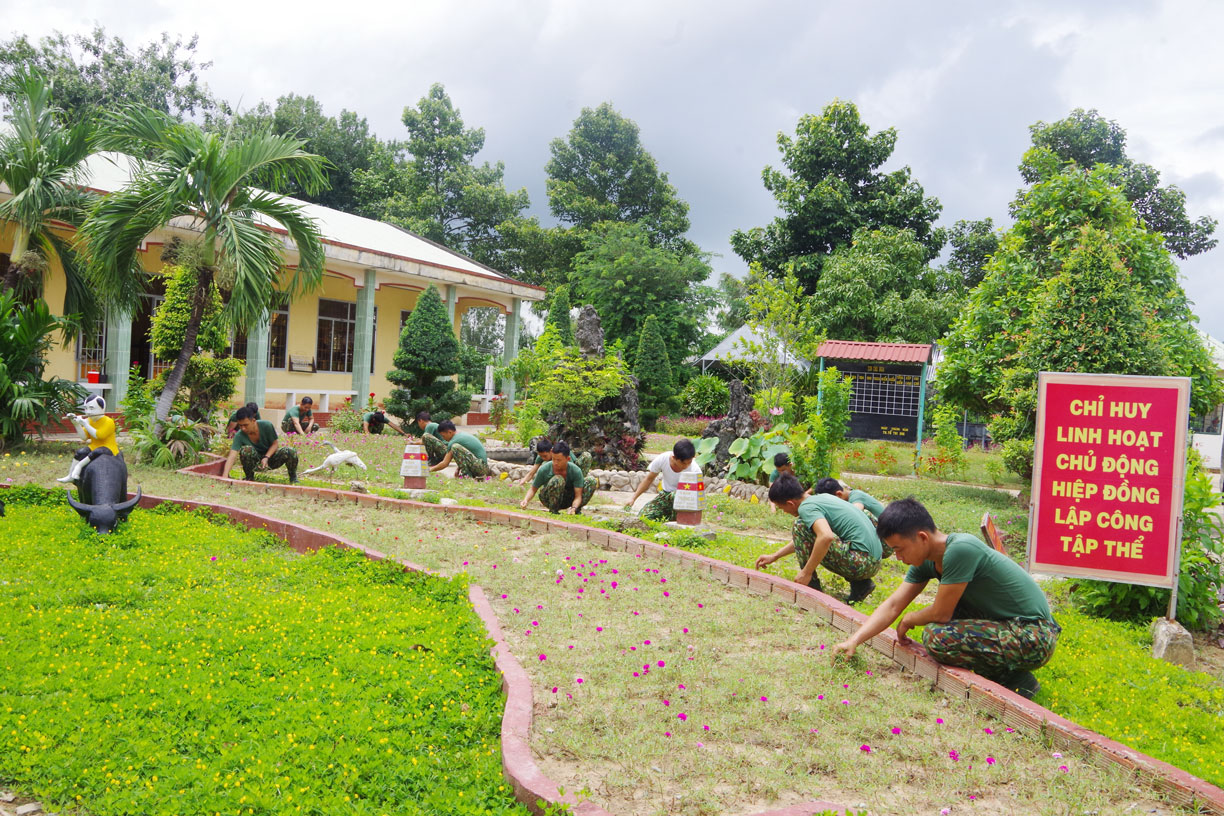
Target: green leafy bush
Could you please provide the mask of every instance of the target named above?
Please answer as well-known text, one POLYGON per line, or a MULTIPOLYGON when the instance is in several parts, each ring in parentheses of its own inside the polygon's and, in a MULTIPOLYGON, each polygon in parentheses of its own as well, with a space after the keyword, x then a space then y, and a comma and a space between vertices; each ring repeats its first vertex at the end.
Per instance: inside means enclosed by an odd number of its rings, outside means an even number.
POLYGON ((461 371, 460 349, 446 309, 436 288, 431 285, 420 296, 401 333, 399 345, 393 357, 394 367, 385 377, 397 387, 393 389, 386 402, 388 412, 406 422, 411 422, 420 410, 430 411, 435 421, 441 421, 466 412, 470 406, 470 393, 457 391, 454 381, 449 377, 461 371))
POLYGON ((548 429, 547 423, 543 421, 539 404, 533 401, 526 401, 514 414, 514 423, 519 443, 523 447, 529 447, 532 441, 547 433, 548 429))
POLYGON ((346 398, 340 406, 332 412, 328 420, 328 428, 335 432, 348 433, 354 433, 361 430, 363 421, 363 413, 356 408, 350 398, 346 398))
POLYGON ((817 377, 819 396, 807 398, 804 403, 807 415, 806 421, 790 428, 788 435, 794 469, 801 483, 810 487, 823 478, 838 475, 837 460, 839 451, 845 444, 845 437, 850 418, 849 405, 852 387, 851 380, 833 367, 820 371, 817 377))
POLYGON ((10 493, 5 546, 0 552, 0 573, 23 576, 0 595, 0 627, 20 638, 22 656, 0 678, 6 721, 28 723, 20 738, 0 741, 0 762, 7 783, 50 802, 99 814, 306 813, 525 814, 501 774, 499 740, 503 696, 484 628, 471 610, 464 582, 413 573, 333 547, 299 557, 266 533, 245 531, 185 512, 136 510, 116 534, 99 540, 59 497, 57 506, 23 507, 10 493))
POLYGON ((689 416, 710 417, 720 417, 725 415, 729 407, 730 394, 727 382, 713 375, 702 375, 693 378, 686 385, 681 394, 681 406, 684 413, 689 416))
POLYGON ((624 362, 612 353, 601 358, 587 359, 576 348, 562 347, 553 354, 552 363, 535 382, 532 393, 544 416, 569 428, 585 428, 595 419, 596 409, 602 400, 618 395, 629 379, 624 362))
POLYGON ((933 450, 928 449, 927 455, 923 456, 919 464, 919 473, 940 480, 960 479, 964 476, 968 465, 963 440, 957 429, 959 412, 951 405, 942 405, 934 411, 934 431, 933 450))
MULTIPOLYGON (((1196 450, 1190 448, 1188 455, 1184 498, 1180 569, 1176 619, 1191 630, 1209 630, 1220 622, 1222 615, 1219 605, 1219 594, 1224 582, 1224 524, 1213 509, 1220 504, 1219 494, 1213 492, 1210 478, 1202 466, 1202 459, 1196 450)), ((1165 614, 1169 603, 1169 590, 1152 587, 1113 582, 1081 581, 1074 586, 1073 599, 1087 612, 1094 615, 1124 620, 1146 620, 1165 614)))
POLYGON ((759 391, 753 394, 754 409, 771 422, 783 422, 790 424, 798 420, 796 401, 792 392, 777 389, 768 391, 759 391))
POLYGON ((646 318, 641 332, 635 360, 633 372, 638 381, 638 389, 643 398, 643 406, 653 409, 661 409, 674 395, 672 368, 667 349, 662 336, 657 316, 652 314, 646 318))
POLYGON ((768 479, 775 472, 774 458, 777 453, 788 452, 787 435, 789 428, 784 422, 775 425, 769 430, 758 431, 753 436, 734 440, 729 447, 730 459, 728 464, 727 477, 738 481, 768 484, 768 479))
POLYGON ((156 396, 161 390, 157 381, 145 381, 140 375, 138 366, 134 364, 129 372, 128 392, 121 404, 124 423, 131 440, 126 446, 137 461, 169 469, 197 463, 200 451, 209 447, 210 438, 217 432, 215 426, 188 418, 183 411, 183 396, 181 390, 172 407, 172 412, 160 426, 156 419, 156 396))
POLYGON ((48 353, 53 345, 53 334, 71 329, 71 321, 51 314, 45 301, 37 300, 29 306, 18 303, 12 291, 2 291, 0 295, 0 449, 22 441, 27 423, 42 425, 75 409, 88 394, 79 384, 56 377, 43 380, 48 353))

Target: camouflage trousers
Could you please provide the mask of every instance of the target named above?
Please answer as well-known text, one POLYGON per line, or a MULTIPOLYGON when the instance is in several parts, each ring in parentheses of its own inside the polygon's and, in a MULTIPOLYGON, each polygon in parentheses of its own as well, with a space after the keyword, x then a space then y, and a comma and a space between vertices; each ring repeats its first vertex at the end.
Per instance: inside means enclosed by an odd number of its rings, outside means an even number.
MULTIPOLYGON (((270 470, 285 466, 290 483, 297 482, 297 471, 299 460, 297 450, 291 447, 281 446, 269 457, 268 468, 270 470)), ((244 478, 249 481, 254 480, 256 472, 261 462, 261 458, 255 448, 251 446, 245 446, 239 449, 239 458, 244 474, 244 478)))
MULTIPOLYGON (((552 513, 557 513, 573 505, 575 490, 567 485, 562 477, 554 475, 549 480, 538 492, 539 501, 552 513)), ((582 496, 579 511, 589 503, 597 487, 596 480, 589 476, 584 479, 582 490, 582 496)))
POLYGON ((426 433, 421 438, 431 466, 439 464, 445 457, 447 451, 447 447, 445 442, 435 435, 426 433))
MULTIPOLYGON (((291 417, 287 416, 282 419, 281 426, 282 431, 286 433, 297 433, 291 417)), ((313 433, 319 430, 320 426, 311 420, 301 424, 304 432, 309 433, 313 433)))
MULTIPOLYGON (((868 579, 877 573, 882 562, 866 552, 852 548, 839 538, 835 538, 820 563, 825 569, 850 581, 868 579)), ((797 518, 793 527, 792 536, 796 556, 799 561, 801 569, 807 565, 815 542, 815 534, 810 526, 804 524, 802 520, 797 518)))
POLYGON ((581 469, 584 477, 588 475, 592 467, 593 461, 592 455, 589 451, 575 454, 571 457, 571 461, 581 469))
POLYGON ((1057 623, 1045 619, 1035 620, 1008 619, 1000 621, 955 617, 955 611, 953 619, 946 623, 930 623, 923 628, 922 643, 938 663, 969 669, 989 679, 996 680, 1012 672, 1033 670, 1046 664, 1052 656, 1061 629, 1057 623))
POLYGON ((676 521, 676 512, 674 508, 675 492, 661 492, 643 507, 640 513, 640 518, 656 521, 676 521))
POLYGON ((485 462, 479 459, 466 448, 459 444, 455 444, 450 447, 452 461, 457 465, 458 474, 472 478, 482 478, 491 475, 491 471, 485 462))

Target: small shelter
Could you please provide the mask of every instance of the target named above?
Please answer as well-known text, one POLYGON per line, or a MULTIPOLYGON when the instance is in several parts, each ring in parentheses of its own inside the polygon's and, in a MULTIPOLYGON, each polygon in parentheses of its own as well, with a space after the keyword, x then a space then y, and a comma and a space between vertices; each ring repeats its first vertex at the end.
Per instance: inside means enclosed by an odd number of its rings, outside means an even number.
MULTIPOLYGON (((756 356, 746 351, 746 346, 753 345, 761 346, 766 344, 761 336, 745 325, 734 331, 709 351, 699 357, 691 358, 685 362, 693 365, 700 364, 703 375, 711 365, 739 363, 750 365, 756 362, 756 356)), ((779 347, 779 362, 791 365, 804 372, 810 369, 811 363, 783 347, 779 347)))
POLYGON ((849 376, 852 383, 849 436, 855 438, 915 442, 918 453, 921 449, 924 407, 928 375, 933 369, 934 344, 885 343, 829 340, 819 346, 819 368, 836 367, 838 371, 849 376))

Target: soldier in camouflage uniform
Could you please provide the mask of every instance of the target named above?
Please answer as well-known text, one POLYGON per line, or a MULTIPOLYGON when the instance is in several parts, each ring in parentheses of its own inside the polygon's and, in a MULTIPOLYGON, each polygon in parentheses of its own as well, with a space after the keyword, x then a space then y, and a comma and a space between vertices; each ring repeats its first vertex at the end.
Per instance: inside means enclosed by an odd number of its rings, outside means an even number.
POLYGON ((878 533, 895 549, 898 559, 911 566, 901 586, 885 600, 855 634, 833 648, 833 655, 852 656, 857 646, 869 640, 897 620, 897 636, 904 641, 907 630, 923 625, 923 644, 937 662, 972 670, 1030 699, 1040 687, 1032 671, 1046 664, 1053 655, 1060 629, 1039 586, 1018 564, 971 535, 962 533, 945 534, 938 531, 928 511, 913 498, 891 503, 879 518, 878 533), (935 601, 926 608, 902 614, 933 578, 939 582, 935 601))
POLYGON ((872 578, 881 567, 882 547, 875 530, 863 512, 833 495, 823 494, 807 496, 795 475, 782 473, 769 490, 770 501, 784 512, 796 517, 791 543, 771 554, 763 554, 756 560, 756 568, 760 569, 794 552, 801 566, 795 581, 819 590, 822 584, 816 574, 817 565, 850 581, 850 592, 845 601, 855 603, 867 597, 876 588, 872 578))
POLYGON ((596 489, 596 479, 582 473, 581 469, 571 461, 571 451, 567 443, 560 441, 551 447, 551 461, 543 463, 533 482, 532 486, 519 505, 525 510, 534 496, 538 493, 541 503, 552 513, 564 512, 578 514, 590 501, 596 489))

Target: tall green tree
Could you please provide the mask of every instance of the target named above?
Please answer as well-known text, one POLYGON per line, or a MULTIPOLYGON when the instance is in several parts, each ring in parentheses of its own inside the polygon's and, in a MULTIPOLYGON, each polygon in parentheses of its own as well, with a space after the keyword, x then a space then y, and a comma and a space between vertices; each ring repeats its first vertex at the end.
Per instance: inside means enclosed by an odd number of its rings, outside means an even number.
POLYGON ((874 230, 860 229, 851 245, 836 249, 826 261, 823 272, 811 296, 809 305, 817 327, 831 338, 842 340, 890 342, 934 342, 945 333, 962 304, 965 293, 963 281, 952 273, 932 268, 927 262, 927 248, 918 242, 909 230, 884 228, 874 230))
POLYGON ((650 408, 661 408, 675 393, 672 368, 667 349, 662 336, 657 316, 651 315, 645 320, 641 332, 633 372, 639 383, 638 388, 645 397, 644 404, 650 408))
POLYGON ((723 333, 729 333, 744 325, 748 319, 749 313, 747 301, 747 287, 745 281, 725 272, 720 277, 716 289, 719 302, 719 308, 715 316, 715 320, 718 327, 723 333))
POLYGON ((369 172, 374 165, 380 142, 370 131, 367 119, 345 109, 336 116, 327 116, 316 97, 289 94, 278 98, 275 108, 263 103, 247 113, 240 114, 229 120, 219 120, 213 123, 213 129, 233 128, 242 133, 270 132, 299 139, 303 142, 303 149, 324 158, 328 163, 325 172, 328 186, 313 193, 290 181, 287 187, 277 192, 350 213, 359 213, 368 204, 356 182, 359 173, 369 172))
POLYGON ((560 286, 554 292, 550 301, 548 315, 546 323, 555 327, 560 341, 565 345, 574 345, 574 337, 570 312, 572 307, 567 286, 560 286))
POLYGON ((1047 154, 1046 175, 1021 193, 1011 207, 1015 220, 987 265, 985 279, 971 293, 949 332, 938 382, 943 397, 964 408, 998 417, 990 428, 996 438, 1012 440, 1010 466, 1024 472, 1023 460, 1031 454, 1031 406, 1023 402, 1042 367, 1073 365, 1075 370, 1132 369, 1120 359, 1129 355, 1155 373, 1191 377, 1192 408, 1196 413, 1210 410, 1224 398, 1216 368, 1195 329, 1196 318, 1178 280, 1178 271, 1160 235, 1140 223, 1122 190, 1119 169, 1102 164, 1087 172, 1047 154), (1127 340, 1121 344, 1109 336, 1117 331, 1127 340), (1072 311, 1075 303, 1095 314, 1072 311), (1152 352, 1151 336, 1163 353, 1152 352), (1167 367, 1150 361, 1167 360, 1167 367))
POLYGON ((135 309, 140 293, 137 252, 147 235, 178 217, 192 218, 203 232, 190 317, 184 330, 181 347, 156 406, 158 423, 165 422, 195 347, 213 282, 221 282, 230 294, 225 315, 232 326, 253 326, 267 311, 278 290, 293 296, 320 285, 325 255, 317 225, 302 213, 300 206, 279 195, 251 187, 253 178, 270 175, 277 184, 296 183, 310 191, 323 185, 322 158, 304 151, 299 140, 266 132, 241 137, 211 133, 152 109, 125 107, 106 115, 104 147, 140 157, 131 184, 98 200, 78 233, 88 246, 90 280, 104 301, 130 313, 135 309), (286 271, 281 236, 262 227, 268 220, 282 227, 297 249, 298 264, 286 271))
POLYGON ((0 43, 0 88, 11 89, 25 71, 36 71, 54 84, 57 102, 70 122, 84 122, 124 105, 141 104, 180 119, 195 115, 208 115, 224 109, 200 78, 201 72, 211 67, 211 63, 198 61, 198 37, 186 40, 163 33, 160 38, 132 49, 118 36, 109 37, 100 25, 89 34, 69 35, 58 31, 34 43, 22 34, 0 43))
POLYGON ((575 257, 572 278, 572 293, 574 302, 593 305, 600 316, 606 338, 611 342, 621 339, 632 356, 639 345, 641 327, 650 316, 657 316, 662 337, 670 354, 678 359, 686 356, 702 335, 702 321, 715 300, 713 290, 701 283, 709 276, 709 268, 701 258, 676 252, 651 243, 648 228, 638 223, 605 222, 588 232, 583 251, 575 257))
POLYGON ((927 250, 927 261, 937 256, 944 243, 944 232, 933 225, 943 208, 935 197, 928 197, 907 166, 887 173, 879 170, 892 156, 898 135, 893 127, 872 134, 853 103, 836 100, 825 107, 819 116, 802 115, 793 138, 780 132, 777 138, 784 168, 765 167, 762 175, 766 189, 774 195, 783 214, 766 227, 735 231, 730 238, 734 251, 748 263, 757 263, 774 275, 791 268, 806 292, 814 291, 828 257, 839 247, 848 246, 857 230, 887 227, 910 230, 917 241, 927 250))
POLYGON ((449 377, 461 371, 460 348, 438 290, 431 284, 420 296, 401 333, 399 346, 393 357, 394 368, 385 375, 395 386, 387 400, 387 411, 405 421, 411 421, 420 410, 430 411, 437 422, 468 411, 471 393, 456 391, 456 383, 449 377))
POLYGON ((62 313, 77 316, 69 336, 82 329, 89 330, 101 316, 98 301, 84 279, 83 266, 69 241, 54 232, 57 223, 79 226, 94 197, 85 188, 84 161, 97 147, 97 134, 91 120, 66 121, 62 110, 53 105, 51 84, 39 74, 21 71, 9 79, 12 95, 8 97, 7 129, 0 129, 0 179, 13 196, 0 203, 0 226, 12 231, 12 247, 7 268, 2 270, 4 290, 14 292, 27 304, 42 297, 50 262, 58 261, 66 278, 66 290, 62 313))
POLYGON ((998 249, 999 236, 990 217, 980 220, 959 220, 948 233, 948 238, 952 248, 949 258, 943 269, 959 279, 967 290, 976 287, 985 275, 985 266, 990 257, 998 249))
POLYGON ((505 242, 500 230, 504 223, 519 221, 530 202, 526 190, 507 191, 504 181, 504 162, 475 164, 474 157, 485 147, 484 128, 468 128, 442 85, 435 83, 415 107, 405 107, 402 119, 409 136, 403 147, 411 158, 403 162, 391 157, 389 176, 385 159, 381 176, 365 174, 358 183, 383 189, 382 202, 366 206, 366 214, 397 224, 496 268, 501 268, 505 242))
POLYGON ((546 187, 552 214, 564 223, 583 229, 591 229, 601 222, 638 223, 653 244, 696 255, 696 248, 684 236, 689 228, 688 208, 641 142, 638 126, 605 102, 596 108, 583 108, 566 139, 555 139, 550 145, 551 157, 546 165, 546 187))
POLYGON ((1026 155, 1019 168, 1026 183, 1035 183, 1048 175, 1051 155, 1061 162, 1089 170, 1099 163, 1116 167, 1120 172, 1120 185, 1138 217, 1148 229, 1164 236, 1166 247, 1174 254, 1183 259, 1211 250, 1219 241, 1213 237, 1217 222, 1206 215, 1193 220, 1186 214, 1184 192, 1175 186, 1159 186, 1160 174, 1154 167, 1133 160, 1126 153, 1126 132, 1116 121, 1106 120, 1096 111, 1077 108, 1067 117, 1052 123, 1038 122, 1030 127, 1033 151, 1026 155))

